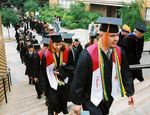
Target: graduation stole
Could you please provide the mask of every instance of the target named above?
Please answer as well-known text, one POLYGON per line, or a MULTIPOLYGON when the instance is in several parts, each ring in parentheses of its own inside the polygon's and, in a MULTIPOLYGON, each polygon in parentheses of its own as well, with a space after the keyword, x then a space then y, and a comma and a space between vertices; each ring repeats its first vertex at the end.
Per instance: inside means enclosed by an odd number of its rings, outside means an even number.
MULTIPOLYGON (((57 90, 58 85, 63 85, 64 82, 58 79, 56 75, 55 75, 53 71, 56 70, 57 64, 57 62, 56 57, 54 53, 48 50, 45 51, 46 63, 46 71, 48 79, 50 85, 53 89, 57 90)), ((68 57, 69 51, 70 50, 66 49, 64 51, 60 53, 60 65, 58 66, 65 65, 68 61, 68 57)))
MULTIPOLYGON (((91 96, 91 101, 96 107, 100 103, 103 98, 105 102, 109 100, 106 89, 105 83, 104 66, 104 62, 101 50, 100 41, 99 42, 87 48, 91 56, 93 64, 93 72, 92 79, 91 96)), ((117 45, 115 49, 114 47, 112 54, 113 58, 112 77, 112 90, 111 94, 115 99, 115 96, 119 93, 121 93, 121 96, 124 96, 126 94, 122 81, 121 73, 120 69, 121 63, 121 52, 119 47, 117 45)))
MULTIPOLYGON (((62 64, 63 66, 63 58, 62 51, 60 51, 60 56, 59 54, 60 59, 59 68, 62 64)), ((60 85, 65 85, 65 84, 62 80, 58 79, 57 75, 55 75, 56 80, 59 85, 62 86, 60 85)), ((54 61, 55 67, 55 71, 57 67, 57 62, 56 57, 54 51, 53 54, 54 61)))

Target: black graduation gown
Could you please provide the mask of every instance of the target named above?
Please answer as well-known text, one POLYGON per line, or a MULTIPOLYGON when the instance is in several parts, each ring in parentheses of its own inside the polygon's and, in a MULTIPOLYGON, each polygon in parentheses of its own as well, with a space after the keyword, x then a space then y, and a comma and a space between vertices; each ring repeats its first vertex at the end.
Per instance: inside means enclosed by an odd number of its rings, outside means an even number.
POLYGON ((19 34, 17 30, 15 35, 17 43, 19 42, 19 40, 20 32, 19 34))
MULTIPOLYGON (((39 73, 40 73, 40 60, 39 53, 36 53, 34 57, 34 61, 32 67, 32 77, 34 78, 38 78, 39 81, 36 83, 35 84, 35 88, 38 95, 41 95, 43 93, 42 90, 40 83, 40 77, 41 77, 39 73)), ((33 56, 33 55, 32 54, 32 56, 33 56)))
MULTIPOLYGON (((76 68, 74 77, 72 83, 69 97, 73 103, 78 105, 82 105, 84 110, 86 110, 90 111, 90 114, 93 115, 99 115, 108 114, 109 110, 110 107, 113 101, 113 97, 111 95, 112 85, 111 81, 112 75, 112 54, 110 59, 109 61, 106 55, 105 55, 103 51, 102 50, 102 54, 104 62, 104 73, 106 90, 109 100, 104 102, 102 100, 100 103, 97 107, 90 101, 91 91, 92 81, 93 65, 91 57, 87 49, 84 49, 80 55, 76 68)), ((127 93, 126 95, 128 96, 132 96, 134 92, 133 78, 132 77, 128 64, 125 53, 122 50, 121 52, 121 70, 122 78, 125 89, 127 93)))
MULTIPOLYGON (((131 33, 132 34, 127 35, 122 41, 121 46, 124 50, 127 56, 128 61, 129 65, 136 64, 140 64, 140 61, 143 50, 144 43, 144 39, 143 37, 138 39, 138 38, 131 33)), ((144 79, 142 75, 142 71, 141 69, 139 70, 132 70, 132 72, 133 78, 137 78, 139 81, 143 81, 144 79)))
POLYGON ((37 44, 38 42, 38 40, 36 39, 33 40, 32 38, 31 43, 32 44, 37 44))
POLYGON ((24 60, 24 56, 26 51, 25 47, 25 43, 23 42, 18 42, 17 49, 19 52, 20 50, 20 57, 22 61, 22 64, 24 60))
POLYGON ((25 62, 26 68, 25 75, 29 75, 27 76, 31 77, 32 69, 31 65, 32 67, 31 62, 31 55, 28 50, 25 54, 25 62))
MULTIPOLYGON (((65 89, 66 96, 69 102, 71 100, 69 99, 68 98, 69 94, 71 85, 72 83, 73 78, 74 74, 74 71, 72 74, 71 73, 69 77, 68 75, 69 78, 68 83, 66 85, 66 91, 65 89)), ((78 50, 76 48, 72 47, 72 52, 71 50, 72 58, 70 59, 73 59, 74 64, 74 68, 76 68, 76 65, 79 57, 78 50)))
MULTIPOLYGON (((46 58, 43 56, 41 64, 41 71, 40 75, 42 76, 41 78, 43 83, 41 84, 43 89, 44 90, 49 101, 49 108, 51 111, 55 111, 56 113, 60 113, 60 112, 65 110, 66 108, 67 110, 67 101, 65 93, 65 86, 59 86, 59 84, 57 90, 55 90, 52 88, 51 87, 48 80, 46 70, 46 58)), ((59 78, 64 81, 64 79, 74 72, 73 62, 71 61, 74 60, 70 58, 72 57, 71 55, 71 51, 69 51, 68 57, 68 61, 66 65, 64 67, 63 65, 59 67, 57 67, 58 72, 59 70, 60 75, 58 75, 58 80, 59 78)), ((56 55, 57 65, 59 65, 59 62, 60 60, 56 55)))
POLYGON ((85 49, 90 46, 90 43, 88 43, 85 45, 85 49))
POLYGON ((80 42, 78 46, 73 45, 73 47, 77 48, 79 55, 83 49, 81 43, 80 45, 80 42))

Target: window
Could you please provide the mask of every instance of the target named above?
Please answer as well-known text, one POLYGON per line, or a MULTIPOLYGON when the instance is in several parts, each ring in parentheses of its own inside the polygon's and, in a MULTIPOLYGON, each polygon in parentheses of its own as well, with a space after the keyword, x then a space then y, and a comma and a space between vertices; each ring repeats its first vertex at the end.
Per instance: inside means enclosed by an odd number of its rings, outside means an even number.
POLYGON ((146 8, 146 12, 145 17, 146 20, 150 20, 150 8, 146 8))
POLYGON ((75 1, 69 0, 59 0, 59 7, 66 8, 70 8, 70 5, 73 3, 75 3, 75 1))

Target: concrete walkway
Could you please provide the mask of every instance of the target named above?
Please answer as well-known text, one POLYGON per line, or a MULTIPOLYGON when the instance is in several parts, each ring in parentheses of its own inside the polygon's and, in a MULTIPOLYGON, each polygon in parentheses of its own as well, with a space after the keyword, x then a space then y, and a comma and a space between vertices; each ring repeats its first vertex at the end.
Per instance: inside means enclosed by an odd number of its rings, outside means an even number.
MULTIPOLYGON (((25 74, 25 65, 21 63, 21 61, 16 49, 17 44, 16 41, 12 41, 14 42, 6 42, 5 45, 7 60, 8 67, 11 69, 12 81, 13 84, 11 93, 8 93, 8 104, 4 103, 2 107, 0 107, 0 114, 5 115, 28 115, 32 114, 36 115, 41 114, 46 115, 47 113, 47 109, 44 103, 45 103, 44 97, 40 100, 39 101, 36 97, 36 93, 34 89, 34 86, 30 85, 28 85, 28 78, 25 74)), ((135 81, 136 91, 135 98, 136 104, 135 102, 135 107, 129 107, 127 104, 127 98, 122 98, 118 97, 118 98, 114 103, 112 106, 110 114, 113 115, 117 115, 115 114, 122 115, 146 115, 150 114, 150 108, 149 110, 150 102, 150 86, 149 88, 150 82, 150 69, 144 69, 143 71, 144 77, 146 80, 144 82, 140 83, 137 81, 135 81)), ((67 30, 63 28, 62 27, 60 31, 65 31, 69 33, 75 33, 75 34, 74 38, 78 37, 82 43, 83 46, 88 40, 88 30, 79 29, 75 30, 67 30)), ((141 62, 142 64, 146 64, 150 63, 150 54, 148 53, 143 53, 142 56, 141 62)), ((15 32, 14 28, 10 27, 10 34, 11 38, 14 38, 15 32)), ((8 37, 7 33, 7 29, 3 27, 3 34, 5 39, 9 38, 8 37)), ((144 46, 144 49, 150 49, 150 42, 146 42, 144 46)), ((42 38, 34 32, 32 33, 36 35, 36 38, 40 41, 42 38)), ((72 110, 70 106, 69 107, 69 111, 71 112, 72 110)))

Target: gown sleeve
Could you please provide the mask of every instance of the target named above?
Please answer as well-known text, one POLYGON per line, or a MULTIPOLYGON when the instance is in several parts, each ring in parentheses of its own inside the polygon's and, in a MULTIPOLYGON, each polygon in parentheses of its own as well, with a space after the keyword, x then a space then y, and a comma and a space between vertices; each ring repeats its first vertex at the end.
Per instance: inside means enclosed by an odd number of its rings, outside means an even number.
POLYGON ((72 83, 70 91, 69 98, 74 104, 81 105, 86 102, 87 99, 86 98, 84 95, 87 90, 87 88, 91 85, 89 84, 88 84, 90 76, 92 76, 92 69, 93 71, 92 61, 90 56, 87 50, 86 49, 82 51, 79 57, 76 68, 74 77, 72 83))
POLYGON ((33 78, 39 78, 40 66, 40 59, 39 54, 37 54, 35 60, 33 64, 32 73, 33 71, 33 78))
POLYGON ((129 68, 128 62, 126 56, 125 52, 121 49, 121 71, 123 84, 125 88, 126 94, 128 97, 133 95, 134 93, 134 87, 132 74, 129 68))
POLYGON ((73 56, 72 58, 72 53, 69 49, 68 60, 68 61, 66 65, 65 66, 63 65, 58 68, 58 70, 60 74, 61 75, 59 75, 61 80, 63 80, 68 77, 71 76, 75 69, 74 65, 73 56))

